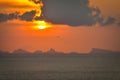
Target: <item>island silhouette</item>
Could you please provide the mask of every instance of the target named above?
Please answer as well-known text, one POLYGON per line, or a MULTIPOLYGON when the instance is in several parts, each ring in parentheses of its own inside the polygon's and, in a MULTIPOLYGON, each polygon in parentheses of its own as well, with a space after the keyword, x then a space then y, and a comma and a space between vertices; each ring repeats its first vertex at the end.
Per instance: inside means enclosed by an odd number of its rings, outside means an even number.
POLYGON ((72 55, 70 56, 74 55, 72 56, 76 55, 80 56, 78 55, 120 55, 120 52, 108 50, 102 49, 94 48, 88 53, 86 53, 72 52, 67 53, 63 52, 59 52, 52 48, 51 49, 45 52, 41 51, 42 50, 37 50, 33 52, 31 52, 21 49, 14 50, 13 52, 4 51, 0 51, 0 56, 9 56, 7 55, 11 56, 9 55, 22 56, 27 56, 31 55, 35 56, 35 55, 39 56, 40 55, 54 55, 52 56, 57 55, 72 55))

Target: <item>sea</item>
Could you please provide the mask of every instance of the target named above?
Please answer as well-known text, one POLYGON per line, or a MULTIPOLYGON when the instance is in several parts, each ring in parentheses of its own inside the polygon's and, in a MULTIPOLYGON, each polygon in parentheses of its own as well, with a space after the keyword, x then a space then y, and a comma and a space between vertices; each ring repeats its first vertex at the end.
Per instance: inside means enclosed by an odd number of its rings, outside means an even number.
POLYGON ((38 56, 8 56, 0 57, 0 80, 120 80, 120 56, 111 56, 107 55, 103 56, 97 55, 93 56, 83 55, 46 55, 40 55, 38 56))

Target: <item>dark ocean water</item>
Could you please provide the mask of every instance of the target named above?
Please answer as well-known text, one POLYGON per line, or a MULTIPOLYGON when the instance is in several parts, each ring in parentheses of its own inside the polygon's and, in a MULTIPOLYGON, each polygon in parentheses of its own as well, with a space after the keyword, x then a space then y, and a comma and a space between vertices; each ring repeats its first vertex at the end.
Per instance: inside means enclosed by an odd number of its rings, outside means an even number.
POLYGON ((0 80, 120 80, 120 56, 25 56, 18 57, 12 56, 14 57, 0 57, 0 80))

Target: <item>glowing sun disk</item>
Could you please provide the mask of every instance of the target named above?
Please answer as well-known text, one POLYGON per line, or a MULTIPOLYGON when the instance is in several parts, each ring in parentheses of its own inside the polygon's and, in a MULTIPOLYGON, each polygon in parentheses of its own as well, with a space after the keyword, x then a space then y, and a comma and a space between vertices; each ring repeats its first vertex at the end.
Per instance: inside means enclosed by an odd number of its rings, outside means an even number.
POLYGON ((42 29, 40 30, 45 29, 50 27, 50 24, 44 21, 35 21, 34 23, 37 25, 33 28, 38 29, 42 29))
POLYGON ((45 29, 47 27, 45 26, 38 26, 38 29, 45 29))

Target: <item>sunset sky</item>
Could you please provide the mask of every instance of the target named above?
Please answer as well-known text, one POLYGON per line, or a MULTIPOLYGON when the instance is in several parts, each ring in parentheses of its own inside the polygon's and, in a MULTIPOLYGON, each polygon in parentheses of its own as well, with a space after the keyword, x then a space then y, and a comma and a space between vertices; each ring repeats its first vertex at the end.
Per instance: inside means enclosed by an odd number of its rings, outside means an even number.
POLYGON ((12 51, 18 49, 22 49, 30 51, 40 50, 45 51, 50 50, 48 49, 53 48, 57 51, 70 52, 76 51, 74 52, 84 52, 82 53, 90 52, 93 48, 97 48, 115 51, 120 51, 120 9, 119 11, 120 5, 120 0, 41 0, 0 0, 0 50, 7 51, 12 51))

